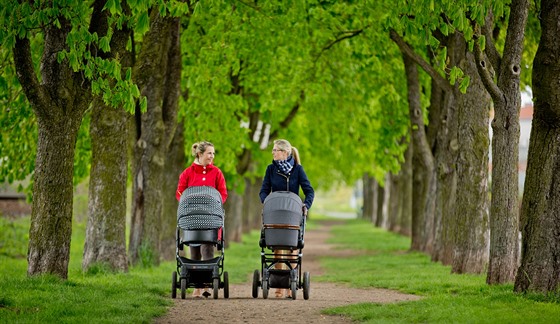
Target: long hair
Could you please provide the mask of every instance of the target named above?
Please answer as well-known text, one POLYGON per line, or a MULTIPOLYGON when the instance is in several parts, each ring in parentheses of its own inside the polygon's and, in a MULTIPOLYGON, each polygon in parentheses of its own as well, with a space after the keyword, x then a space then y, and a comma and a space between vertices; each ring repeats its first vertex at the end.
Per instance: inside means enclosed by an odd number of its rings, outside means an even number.
POLYGON ((292 146, 289 141, 288 141, 284 139, 279 139, 274 141, 274 145, 278 146, 278 148, 287 152, 289 157, 289 155, 292 155, 295 160, 296 164, 301 164, 299 153, 296 147, 292 146))

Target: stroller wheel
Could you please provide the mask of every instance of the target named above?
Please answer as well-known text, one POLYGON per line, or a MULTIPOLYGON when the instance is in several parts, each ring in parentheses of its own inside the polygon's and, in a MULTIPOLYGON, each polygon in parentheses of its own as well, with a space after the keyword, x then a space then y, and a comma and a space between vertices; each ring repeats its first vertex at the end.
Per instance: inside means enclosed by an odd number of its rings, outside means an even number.
POLYGON ((264 280, 262 282, 263 295, 263 299, 267 299, 268 297, 269 288, 268 287, 268 282, 264 280))
POLYGON ((219 285, 220 281, 219 278, 214 278, 213 281, 213 299, 217 299, 218 297, 219 285))
POLYGON ((310 287, 310 273, 308 272, 304 272, 303 279, 303 295, 305 300, 307 300, 309 299, 310 287))
POLYGON ((295 280, 291 281, 291 288, 292 300, 296 300, 297 286, 297 282, 298 281, 295 280))
POLYGON ((186 278, 181 278, 181 299, 185 299, 186 297, 186 290, 187 282, 186 278))
POLYGON ((173 271, 172 275, 172 279, 171 296, 172 298, 176 298, 177 282, 177 272, 175 271, 173 271))
POLYGON ((253 274, 252 291, 252 297, 254 298, 258 298, 258 291, 260 275, 259 270, 255 270, 253 274))
POLYGON ((229 298, 229 282, 228 273, 226 270, 223 274, 224 278, 223 280, 224 288, 223 286, 224 292, 224 298, 229 298))

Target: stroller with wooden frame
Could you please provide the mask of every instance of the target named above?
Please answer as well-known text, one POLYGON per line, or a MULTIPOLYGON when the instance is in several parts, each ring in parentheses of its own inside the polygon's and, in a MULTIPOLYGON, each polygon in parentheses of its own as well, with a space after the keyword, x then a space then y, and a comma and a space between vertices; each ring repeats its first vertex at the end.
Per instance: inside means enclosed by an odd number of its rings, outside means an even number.
POLYGON ((224 298, 229 298, 229 287, 228 272, 224 270, 224 242, 223 237, 225 216, 220 193, 212 187, 206 186, 194 186, 186 189, 181 196, 177 214, 178 222, 176 233, 176 252, 177 270, 172 272, 172 298, 176 298, 177 289, 180 288, 181 298, 185 300, 187 288, 213 288, 213 298, 217 300, 219 288, 223 289, 224 298), (194 260, 180 255, 179 251, 190 245, 196 244, 214 244, 219 252, 218 256, 208 260, 194 260))
POLYGON ((290 289, 292 300, 296 299, 298 289, 303 289, 303 296, 305 300, 309 299, 310 287, 310 272, 302 272, 302 261, 306 220, 302 210, 303 204, 299 196, 289 191, 276 191, 267 196, 263 205, 261 237, 259 243, 261 250, 261 270, 255 270, 253 274, 252 296, 257 299, 259 287, 262 287, 263 298, 268 299, 269 288, 279 288, 290 289), (286 251, 281 254, 277 251, 286 251))

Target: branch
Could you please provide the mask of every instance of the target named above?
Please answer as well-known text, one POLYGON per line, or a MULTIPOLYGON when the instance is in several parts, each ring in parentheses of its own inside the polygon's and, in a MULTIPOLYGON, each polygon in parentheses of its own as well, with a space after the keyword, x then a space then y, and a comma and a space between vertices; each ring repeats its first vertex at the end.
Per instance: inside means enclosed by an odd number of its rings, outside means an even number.
POLYGON ((295 117, 298 111, 301 106, 301 102, 305 99, 305 94, 303 90, 300 93, 300 97, 284 120, 280 123, 279 127, 270 134, 269 139, 273 139, 277 137, 279 131, 288 127, 295 117))
POLYGON ((320 52, 316 55, 315 60, 316 62, 322 55, 322 54, 331 48, 336 44, 346 39, 348 39, 357 36, 363 32, 368 26, 365 27, 365 28, 357 30, 351 31, 347 31, 340 33, 344 36, 339 37, 341 38, 336 38, 328 43, 327 45, 322 48, 320 52))
POLYGON ((495 47, 494 38, 492 34, 492 30, 494 22, 493 21, 493 13, 490 11, 485 20, 485 24, 482 28, 482 32, 486 39, 486 44, 485 53, 490 63, 495 71, 499 71, 501 64, 501 56, 495 47))
POLYGON ((33 67, 32 57, 29 39, 16 37, 16 42, 13 50, 14 62, 18 79, 28 100, 33 108, 36 114, 45 117, 48 115, 48 110, 46 109, 47 103, 51 101, 48 94, 40 84, 33 67))
POLYGON ((432 66, 416 53, 414 51, 404 40, 401 36, 392 29, 390 31, 390 37, 397 45, 403 54, 405 54, 409 57, 425 71, 438 85, 440 87, 446 91, 452 91, 452 88, 449 82, 436 71, 432 66))
POLYGON ((478 72, 485 87, 490 94, 492 98, 495 102, 503 100, 502 92, 496 84, 493 79, 493 75, 489 69, 488 70, 488 65, 485 59, 484 54, 481 49, 478 42, 474 41, 474 53, 478 72))

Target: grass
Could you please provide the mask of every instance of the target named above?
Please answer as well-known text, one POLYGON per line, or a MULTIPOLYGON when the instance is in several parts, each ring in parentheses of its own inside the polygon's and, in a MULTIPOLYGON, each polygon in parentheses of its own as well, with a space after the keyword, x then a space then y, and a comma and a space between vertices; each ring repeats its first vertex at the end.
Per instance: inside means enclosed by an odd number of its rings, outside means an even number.
MULTIPOLYGON (((357 220, 349 220, 343 225, 334 227, 331 242, 340 248, 364 251, 361 256, 334 259, 326 257, 321 260, 322 266, 327 270, 324 275, 314 277, 314 281, 340 282, 355 287, 369 287, 393 289, 422 296, 422 300, 389 304, 364 303, 328 309, 325 314, 343 314, 359 322, 395 323, 560 323, 560 301, 556 296, 524 295, 514 294, 512 285, 487 286, 483 275, 452 275, 449 267, 432 262, 424 254, 407 252, 411 242, 408 238, 376 229, 366 222, 357 220)), ((10 221, 0 217, 0 323, 113 323, 117 322, 150 323, 157 317, 163 315, 173 303, 170 297, 171 274, 175 269, 175 261, 162 263, 159 267, 146 268, 134 267, 127 273, 110 274, 100 268, 85 274, 80 270, 85 231, 85 223, 74 222, 68 281, 49 276, 27 277, 26 245, 29 226, 29 217, 10 221)), ((225 253, 225 267, 229 274, 230 283, 243 283, 250 285, 252 272, 260 267, 259 230, 244 235, 242 242, 230 244, 225 253)), ((306 229, 312 229, 325 218, 312 213, 306 229)))
MULTIPOLYGON (((74 222, 68 280, 62 280, 52 276, 46 275, 29 278, 26 274, 27 268, 26 256, 29 225, 29 216, 10 221, 0 216, 0 323, 151 323, 155 317, 163 315, 173 303, 170 298, 171 282, 171 274, 176 268, 176 261, 164 262, 158 267, 147 268, 133 267, 126 273, 109 273, 102 268, 97 268, 87 273, 82 272, 81 264, 85 233, 85 223, 74 222)), ((228 271, 230 283, 246 282, 254 270, 260 268, 260 250, 257 243, 260 231, 255 231, 244 236, 241 243, 232 243, 225 251, 224 269, 228 271)))
POLYGON ((488 286, 485 282, 485 275, 461 275, 451 274, 450 267, 431 262, 428 256, 418 253, 408 252, 411 239, 374 228, 364 221, 354 220, 333 229, 333 238, 329 241, 341 248, 365 251, 365 256, 341 259, 325 258, 320 261, 327 273, 315 280, 341 282, 354 287, 371 287, 392 289, 422 296, 421 300, 401 303, 385 304, 365 303, 328 309, 325 313, 349 316, 354 320, 362 322, 391 323, 560 323, 560 299, 556 296, 526 295, 513 293, 513 285, 488 286))

